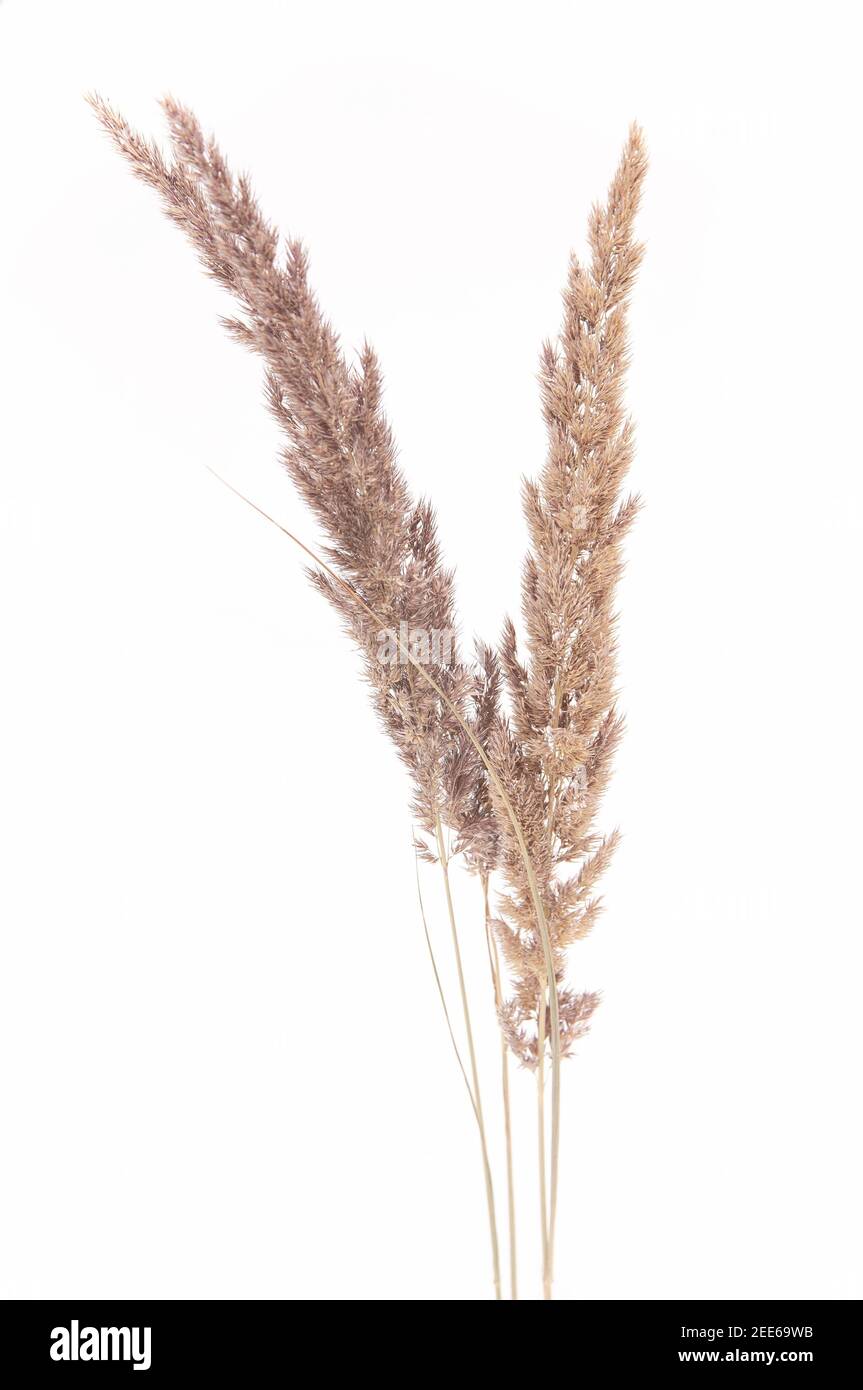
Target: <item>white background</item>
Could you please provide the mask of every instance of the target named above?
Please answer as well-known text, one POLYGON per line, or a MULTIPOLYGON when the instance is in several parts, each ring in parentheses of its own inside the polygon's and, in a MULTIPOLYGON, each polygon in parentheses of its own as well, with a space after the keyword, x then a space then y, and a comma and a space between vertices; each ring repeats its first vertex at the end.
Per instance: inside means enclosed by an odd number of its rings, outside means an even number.
MULTIPOLYGON (((605 992, 592 1034, 566 1066, 557 1295, 562 1298, 860 1298, 860 927, 860 140, 852 11, 846 4, 490 4, 46 3, 3 0, 0 9, 2 171, 2 872, 0 1290, 5 1296, 273 1297, 334 1300, 475 1300, 491 1295, 477 1134, 443 1026, 418 919, 405 778, 370 711, 353 650, 303 576, 299 554, 205 472, 212 464, 314 542, 317 533, 276 464, 277 436, 261 405, 260 368, 220 332, 221 296, 96 127, 81 94, 97 87, 149 134, 162 132, 156 99, 168 90, 193 106, 238 167, 250 168, 268 214, 311 246, 313 283, 351 350, 368 334, 384 359, 388 407, 413 489, 433 493, 447 557, 457 565, 463 631, 494 636, 517 605, 524 536, 517 485, 544 456, 535 372, 541 338, 556 331, 569 247, 582 247, 589 204, 605 192, 631 117, 644 125, 653 158, 640 229, 650 248, 634 301, 630 403, 641 441, 634 481, 646 498, 621 594, 622 692, 630 726, 601 822, 625 830, 596 935, 572 954, 573 980, 605 992)), ((469 880, 458 896, 502 1196, 495 1049, 477 885, 469 880)), ((524 1295, 538 1295, 533 1081, 516 1075, 518 1197, 524 1295)), ((430 869, 425 900, 442 961, 448 960, 443 899, 430 869)))

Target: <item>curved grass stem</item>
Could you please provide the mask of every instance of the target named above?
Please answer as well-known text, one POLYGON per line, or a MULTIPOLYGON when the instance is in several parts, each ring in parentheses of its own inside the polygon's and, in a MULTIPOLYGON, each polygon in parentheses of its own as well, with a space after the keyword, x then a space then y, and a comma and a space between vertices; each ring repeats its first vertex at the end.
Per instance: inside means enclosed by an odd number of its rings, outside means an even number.
POLYGON ((472 1088, 475 1112, 480 1136, 492 1250, 494 1283, 496 1300, 501 1300, 500 1258, 493 1184, 488 1152, 481 1098, 478 1068, 465 978, 459 942, 449 874, 449 864, 440 817, 435 816, 435 833, 439 861, 443 878, 458 978, 472 1079, 472 1088))
POLYGON ((417 890, 423 929, 436 985, 441 1002, 448 1031, 455 1055, 468 1095, 475 1118, 479 1120, 476 1104, 471 1086, 455 1036, 443 987, 439 972, 426 917, 420 881, 418 858, 415 853, 415 859, 417 890))
POLYGON ((538 1013, 537 1059, 537 1099, 538 1151, 543 1277, 543 1298, 550 1301, 552 1284, 550 1236, 550 1220, 547 1195, 546 1172, 545 1073, 545 1016, 546 1012, 545 991, 541 990, 538 1013))
MULTIPOLYGON (((509 1077, 509 1049, 502 1031, 500 1035, 501 1077, 506 1155, 509 1250, 510 1295, 513 1301, 518 1301, 517 1254, 517 1244, 511 1115, 509 1077)), ((491 917, 489 901, 489 877, 484 873, 481 877, 483 893, 486 937, 496 1008, 499 1013, 502 1002, 500 965, 497 945, 491 925, 491 917)))

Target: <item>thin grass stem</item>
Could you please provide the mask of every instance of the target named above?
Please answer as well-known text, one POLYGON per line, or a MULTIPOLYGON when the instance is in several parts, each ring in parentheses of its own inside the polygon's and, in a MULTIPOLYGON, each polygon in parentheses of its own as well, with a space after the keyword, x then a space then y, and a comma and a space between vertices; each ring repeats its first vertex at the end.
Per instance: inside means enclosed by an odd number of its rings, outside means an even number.
POLYGON ((436 961, 426 917, 420 882, 418 857, 415 853, 416 882, 419 904, 424 933, 435 981, 441 1002, 448 1031, 459 1068, 463 1077, 474 1115, 479 1123, 476 1103, 471 1086, 454 1033, 443 987, 436 961))
POLYGON ((439 815, 435 816, 435 832, 439 861, 443 878, 458 978, 471 1069, 475 1110, 480 1137, 492 1249, 495 1296, 497 1301, 501 1300, 501 1286, 499 1248, 493 1183, 489 1159, 481 1099, 479 1077, 467 991, 459 942, 448 867, 449 862, 439 815))
POLYGON ((546 1178, 546 1133, 545 1110, 545 1016, 546 1012, 545 991, 541 990, 538 1011, 537 1062, 537 1092, 538 1148, 540 1204, 543 1271, 543 1296, 546 1301, 551 1298, 550 1239, 546 1178))
MULTIPOLYGON (((517 1256, 517 1243, 511 1118, 509 1075, 509 1049, 502 1032, 500 1036, 501 1076, 506 1154, 509 1249, 510 1292, 512 1301, 518 1301, 517 1256)), ((501 974, 497 945, 490 925, 489 876, 485 874, 481 877, 483 893, 486 940, 488 950, 496 1008, 499 1012, 502 1002, 501 974)))

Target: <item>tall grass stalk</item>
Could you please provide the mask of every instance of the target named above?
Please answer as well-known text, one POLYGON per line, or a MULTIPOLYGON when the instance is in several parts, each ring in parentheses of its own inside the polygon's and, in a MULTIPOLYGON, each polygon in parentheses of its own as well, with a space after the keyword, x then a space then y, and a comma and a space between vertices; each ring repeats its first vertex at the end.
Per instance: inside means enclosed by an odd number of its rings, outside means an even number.
MULTIPOLYGON (((98 97, 90 98, 99 120, 138 177, 157 192, 170 219, 187 235, 209 275, 234 298, 240 315, 222 320, 232 337, 259 355, 266 365, 267 404, 283 433, 282 463, 328 537, 324 559, 224 479, 228 487, 292 539, 314 563, 309 578, 337 611, 359 648, 375 707, 411 778, 414 822, 438 853, 420 840, 419 854, 441 864, 459 976, 472 1080, 465 1076, 480 1131, 498 1298, 500 1275, 493 1191, 470 1016, 452 900, 445 829, 468 870, 481 878, 498 1021, 507 1047, 522 1065, 537 1072, 543 1297, 552 1297, 560 1164, 561 1061, 587 1031, 600 997, 566 984, 569 948, 589 933, 602 908, 593 891, 619 843, 616 831, 601 838, 593 828, 624 722, 616 708, 615 590, 623 565, 621 545, 638 511, 638 498, 620 495, 634 449, 634 430, 623 409, 623 384, 628 361, 627 306, 643 251, 632 233, 647 163, 641 131, 633 125, 605 201, 590 212, 588 262, 571 257, 560 336, 543 346, 539 380, 548 441, 545 465, 536 481, 524 481, 523 497, 530 544, 523 568, 524 656, 509 618, 497 649, 479 643, 474 662, 436 655, 428 666, 401 635, 413 629, 456 632, 454 573, 442 563, 433 507, 410 494, 382 406, 383 381, 376 355, 366 343, 352 366, 309 286, 307 253, 299 241, 282 239, 261 211, 247 178, 234 176, 214 139, 205 137, 193 113, 169 97, 164 102, 173 152, 170 160, 98 97), (398 662, 383 661, 377 641, 382 630, 398 633, 398 662), (488 905, 491 874, 502 882, 495 916, 488 905), (546 1067, 550 1075, 550 1114, 546 1114, 546 1067)), ((512 1295, 518 1295, 508 1067, 502 1064, 512 1295)))

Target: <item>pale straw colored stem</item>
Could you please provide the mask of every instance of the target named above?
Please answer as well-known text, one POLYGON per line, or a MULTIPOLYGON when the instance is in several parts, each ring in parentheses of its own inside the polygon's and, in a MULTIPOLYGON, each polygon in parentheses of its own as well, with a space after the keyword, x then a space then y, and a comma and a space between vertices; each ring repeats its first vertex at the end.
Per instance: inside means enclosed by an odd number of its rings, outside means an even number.
POLYGON ((545 1300, 551 1299, 550 1238, 546 1183, 546 1153, 544 1093, 545 1085, 545 1018, 546 1008, 544 988, 540 994, 538 1013, 537 1064, 538 1151, 543 1271, 543 1296, 545 1300))
MULTIPOLYGON (((507 1173, 510 1287, 511 1300, 518 1301, 516 1220, 509 1079, 509 1048, 501 1031, 500 1038, 501 1070, 507 1173)), ((482 879, 486 936, 496 1007, 499 1012, 502 1002, 502 995, 499 956, 496 941, 490 925, 489 884, 488 874, 483 874, 482 879)))
POLYGON ((443 987, 437 965, 427 921, 422 894, 420 881, 418 857, 415 853, 415 863, 418 899, 425 938, 435 980, 441 1002, 448 1031, 458 1065, 465 1084, 475 1118, 479 1120, 476 1103, 455 1036, 443 987))
POLYGON ((472 1090, 481 1145, 492 1250, 494 1283, 496 1300, 501 1300, 501 1289, 499 1247, 492 1176, 489 1160, 481 1099, 478 1069, 467 993, 453 903, 446 850, 440 818, 435 815, 435 832, 440 866, 442 871, 449 917, 467 1040, 472 1079, 472 1090))

